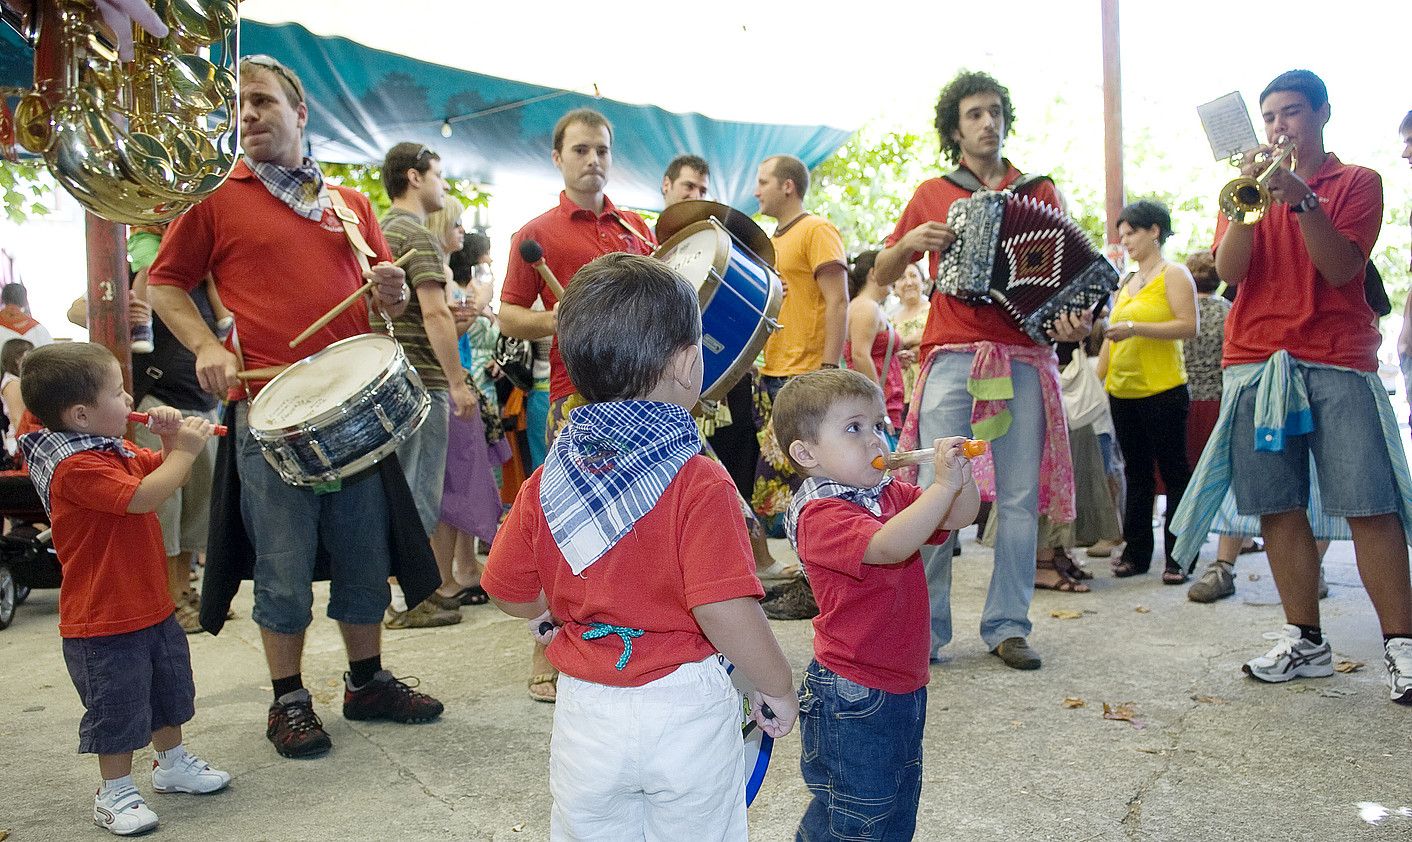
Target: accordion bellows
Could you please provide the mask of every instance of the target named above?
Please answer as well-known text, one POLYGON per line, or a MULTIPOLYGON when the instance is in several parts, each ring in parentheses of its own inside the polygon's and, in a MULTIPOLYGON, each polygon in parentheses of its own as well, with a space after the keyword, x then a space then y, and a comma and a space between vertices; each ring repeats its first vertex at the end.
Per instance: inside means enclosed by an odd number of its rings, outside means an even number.
POLYGON ((1118 271, 1093 246, 1085 232, 1075 222, 1053 206, 1006 191, 983 191, 952 203, 946 223, 956 232, 957 241, 941 255, 937 283, 939 290, 973 304, 998 304, 1023 331, 1043 345, 1052 342, 1047 333, 1057 318, 1067 311, 1088 309, 1117 289, 1118 271))

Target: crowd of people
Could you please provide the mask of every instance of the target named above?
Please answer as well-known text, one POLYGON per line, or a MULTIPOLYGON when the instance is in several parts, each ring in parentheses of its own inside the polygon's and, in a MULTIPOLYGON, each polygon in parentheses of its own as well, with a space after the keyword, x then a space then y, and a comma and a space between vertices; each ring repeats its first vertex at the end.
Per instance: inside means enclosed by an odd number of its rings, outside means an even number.
MULTIPOLYGON (((332 749, 301 672, 316 578, 331 580, 327 609, 347 647, 343 716, 419 724, 439 717, 444 705, 382 665, 382 631, 460 623, 463 607, 488 603, 528 622, 528 696, 556 705, 549 755, 554 838, 745 838, 741 705, 729 669, 749 680, 750 721, 774 738, 799 726, 807 787, 798 838, 909 839, 916 831, 928 681, 953 637, 951 581, 960 530, 975 523, 994 560, 978 634, 1005 667, 1041 669, 1029 612, 1036 588, 1083 594, 1094 575, 1078 557, 1110 558, 1114 578, 1147 575, 1157 548, 1152 518, 1162 495, 1162 582, 1186 584, 1209 532, 1220 532, 1219 551, 1188 592, 1203 604, 1233 595, 1236 556, 1263 539, 1287 617, 1274 647, 1244 664, 1250 677, 1270 683, 1332 674, 1331 648, 1319 624, 1320 540, 1350 538, 1382 632, 1391 699, 1412 704, 1412 588, 1407 574, 1412 482, 1377 365, 1379 338, 1366 267, 1383 215, 1380 177, 1325 150, 1328 92, 1309 70, 1280 74, 1259 97, 1267 139, 1295 145, 1294 163, 1267 176, 1271 207, 1256 223, 1220 221, 1211 250, 1169 260, 1170 211, 1154 200, 1127 204, 1115 224, 1128 263, 1112 300, 1064 314, 1040 343, 1001 310, 934 289, 941 255, 958 242, 950 208, 982 190, 1009 190, 1063 211, 1063 193, 1050 177, 1022 172, 1002 151, 1015 123, 1009 91, 988 73, 962 72, 941 90, 935 123, 951 172, 920 184, 881 247, 846 243, 830 221, 806 210, 810 171, 788 153, 759 162, 755 194, 767 219, 784 302, 757 364, 717 402, 702 405, 702 323, 695 284, 657 259, 658 231, 608 197, 614 127, 596 110, 574 109, 558 120, 549 153, 564 182, 556 202, 513 235, 496 310, 490 239, 465 228, 434 149, 409 141, 389 148, 380 170, 390 207, 379 219, 366 195, 328 182, 302 142, 310 106, 298 76, 271 56, 244 56, 240 78, 242 160, 227 183, 163 230, 134 232, 132 322, 146 325, 129 395, 116 359, 100 345, 46 342, 4 296, 3 407, 47 515, 64 572, 58 631, 84 708, 79 750, 100 759, 94 823, 123 836, 157 825, 131 774, 133 752, 154 746, 156 792, 215 792, 231 780, 183 747, 195 697, 186 633, 221 631, 241 581, 249 579, 273 689, 265 735, 282 757, 315 757, 332 749), (251 433, 251 403, 284 367, 369 331, 391 334, 428 394, 427 418, 387 459, 357 475, 312 487, 287 483, 251 433), (766 619, 814 621, 814 657, 806 666, 786 660, 766 619), (366 295, 296 344, 289 340, 366 284, 366 295), (883 470, 884 455, 932 446, 915 469, 883 470), (800 565, 772 553, 768 536, 786 537, 800 565), (127 442, 128 411, 151 415, 127 442)), ((710 164, 687 153, 662 178, 663 206, 709 196, 710 164)), ((1412 113, 1400 128, 1412 162, 1412 113)))

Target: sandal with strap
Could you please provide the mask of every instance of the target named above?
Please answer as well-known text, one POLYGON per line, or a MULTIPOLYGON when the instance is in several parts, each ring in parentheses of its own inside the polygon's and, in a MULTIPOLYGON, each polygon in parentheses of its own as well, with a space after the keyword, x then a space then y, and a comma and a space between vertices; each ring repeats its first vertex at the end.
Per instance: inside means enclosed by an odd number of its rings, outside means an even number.
POLYGON ((534 701, 552 704, 557 700, 557 683, 558 671, 551 672, 532 675, 529 679, 528 684, 529 696, 534 701), (535 687, 547 685, 551 688, 547 693, 543 692, 535 693, 535 687))
POLYGON ((1036 559, 1036 575, 1034 587, 1039 589, 1073 593, 1086 593, 1090 591, 1090 587, 1071 578, 1052 560, 1042 560, 1036 559), (1039 571, 1050 571, 1056 574, 1056 580, 1052 582, 1042 582, 1039 575, 1039 571))
POLYGON ((1123 578, 1146 574, 1150 570, 1150 565, 1144 565, 1140 566, 1135 562, 1129 560, 1117 559, 1111 565, 1114 577, 1123 578))
POLYGON ((1055 548, 1054 562, 1058 570, 1069 578, 1077 581, 1090 580, 1094 578, 1093 573, 1087 570, 1079 564, 1064 550, 1055 548))
POLYGON ((1170 585, 1180 585, 1186 583, 1189 578, 1189 573, 1178 565, 1168 562, 1161 577, 1163 584, 1170 585))

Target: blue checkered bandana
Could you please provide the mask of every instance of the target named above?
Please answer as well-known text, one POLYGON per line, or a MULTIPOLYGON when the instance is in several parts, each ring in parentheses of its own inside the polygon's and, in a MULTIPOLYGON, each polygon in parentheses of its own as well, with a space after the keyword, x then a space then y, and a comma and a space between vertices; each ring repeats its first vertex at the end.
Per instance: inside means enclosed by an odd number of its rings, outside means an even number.
POLYGON ((634 400, 588 404, 574 409, 548 455, 541 475, 540 502, 552 534, 575 576, 602 557, 652 509, 685 463, 701 450, 700 434, 690 414, 678 405, 650 401, 634 400))
POLYGON ((317 162, 306 156, 299 167, 290 169, 270 162, 258 162, 246 157, 246 163, 271 194, 283 202, 299 215, 316 222, 322 219, 325 209, 331 209, 333 205, 317 162))
POLYGON ((128 449, 121 438, 97 436, 71 432, 52 432, 47 429, 23 435, 19 441, 32 481, 48 515, 50 511, 50 485, 55 471, 60 462, 73 455, 90 450, 107 450, 129 458, 136 458, 136 453, 128 449))
POLYGON ((860 488, 819 477, 808 477, 795 493, 792 501, 785 515, 784 526, 791 547, 797 550, 797 531, 799 515, 806 504, 814 500, 833 498, 839 498, 863 507, 875 516, 881 516, 880 496, 892 480, 892 475, 886 475, 879 484, 870 488, 860 488))

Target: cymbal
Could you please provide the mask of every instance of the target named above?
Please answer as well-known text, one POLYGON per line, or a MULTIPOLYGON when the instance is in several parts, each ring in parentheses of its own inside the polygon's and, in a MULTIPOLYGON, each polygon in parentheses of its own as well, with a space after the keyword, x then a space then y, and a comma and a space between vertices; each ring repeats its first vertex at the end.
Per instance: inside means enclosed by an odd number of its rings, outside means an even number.
POLYGON ((714 217, 741 243, 773 269, 775 261, 775 253, 770 237, 747 215, 724 204, 705 200, 684 200, 665 209, 659 217, 656 226, 656 235, 659 242, 664 242, 674 234, 692 223, 714 217))

